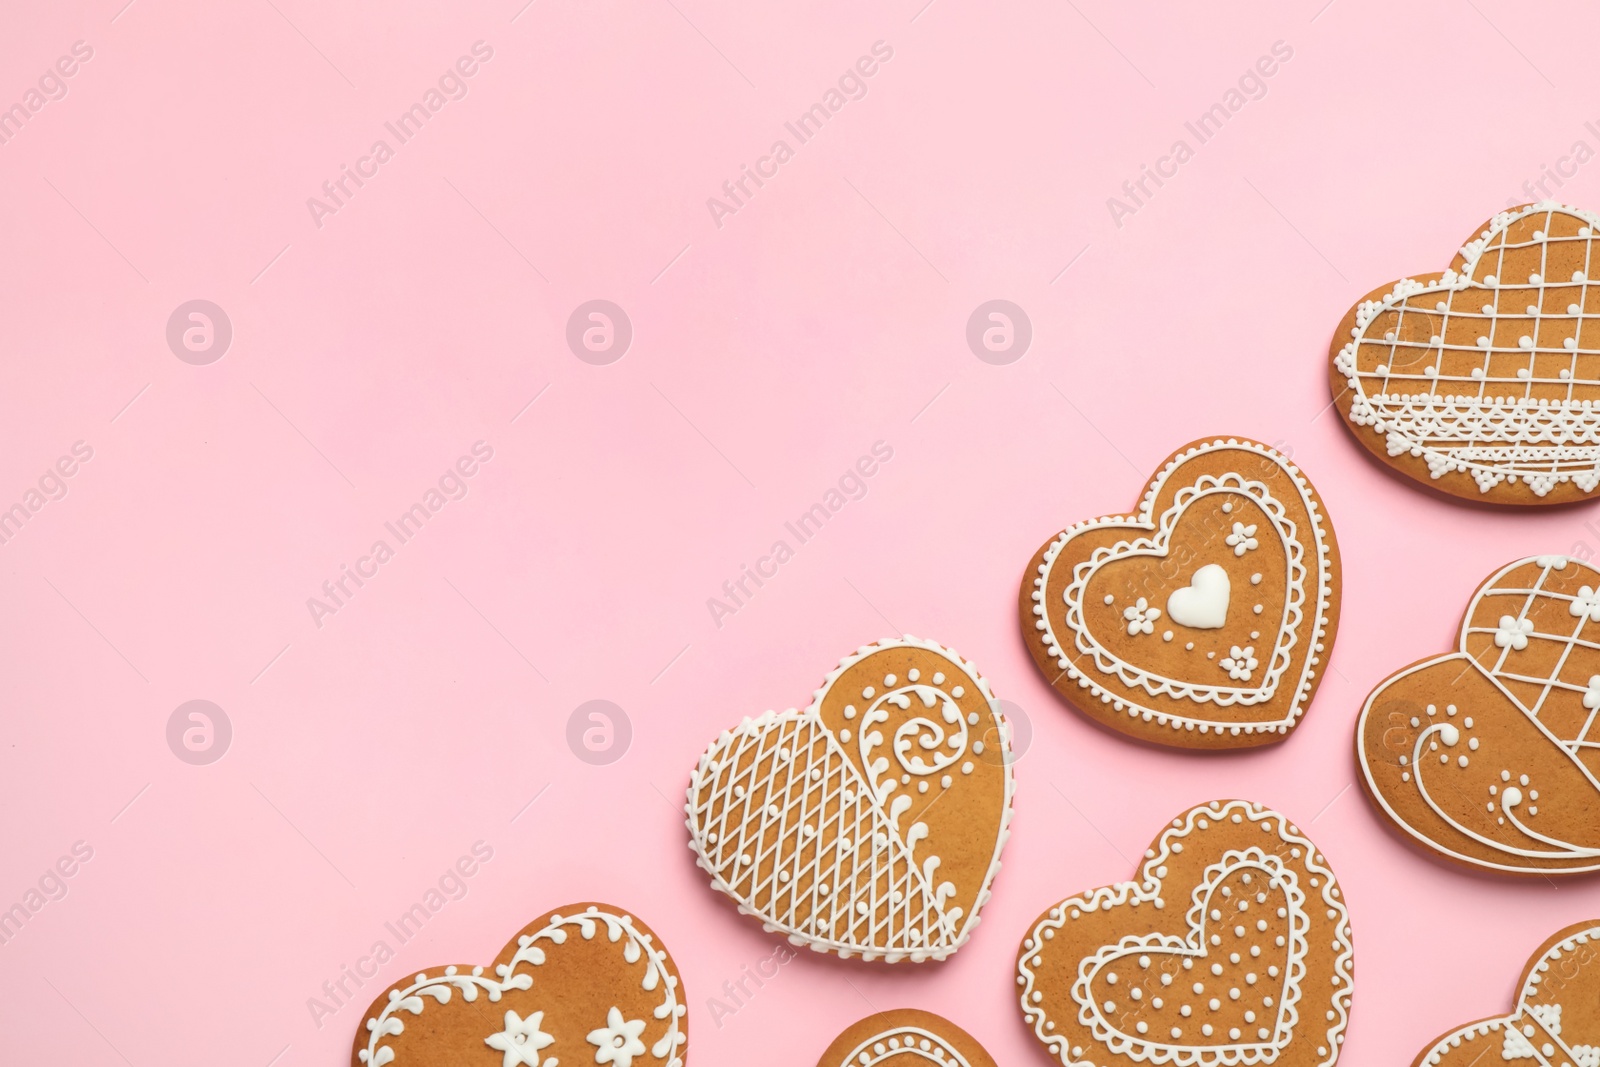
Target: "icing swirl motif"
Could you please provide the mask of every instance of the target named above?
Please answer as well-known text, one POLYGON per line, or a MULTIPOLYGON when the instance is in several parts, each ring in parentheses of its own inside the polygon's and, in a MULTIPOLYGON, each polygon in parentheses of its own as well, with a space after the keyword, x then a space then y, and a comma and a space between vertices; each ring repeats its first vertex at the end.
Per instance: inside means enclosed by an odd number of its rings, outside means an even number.
MULTIPOLYGON (((574 915, 553 914, 545 927, 517 938, 518 950, 489 976, 481 965, 465 971, 452 965, 433 977, 420 972, 409 986, 392 990, 381 1010, 364 1023, 370 1036, 365 1048, 358 1049, 357 1058, 368 1067, 385 1067, 396 1060, 395 1050, 386 1040, 405 1033, 405 1017, 422 1015, 429 1000, 445 1005, 457 994, 469 1004, 481 996, 497 1004, 507 992, 533 990, 536 975, 547 960, 546 947, 566 944, 572 932, 589 942, 602 933, 610 942, 620 944, 620 954, 627 964, 645 963, 641 986, 645 992, 660 992, 660 1002, 653 1012, 654 1019, 668 1021, 668 1028, 647 1051, 663 1067, 682 1067, 681 1049, 687 1040, 681 1023, 687 1007, 679 1000, 679 982, 668 970, 666 953, 652 945, 650 938, 635 927, 631 916, 608 913, 592 906, 574 915)), ((501 1032, 485 1034, 484 1045, 503 1054, 503 1067, 555 1067, 557 1060, 539 1055, 555 1038, 542 1030, 544 1011, 530 1012, 525 1018, 508 1009, 501 1032)), ((629 1067, 647 1050, 639 1038, 648 1024, 643 1020, 627 1020, 614 1005, 587 1038, 596 1047, 595 1063, 629 1067)))
POLYGON ((1501 569, 1473 596, 1460 631, 1459 651, 1420 662, 1384 680, 1367 699, 1358 722, 1358 752, 1364 776, 1380 807, 1414 838, 1455 859, 1501 871, 1550 873, 1600 870, 1600 836, 1589 813, 1600 800, 1600 594, 1600 571, 1560 555, 1523 558, 1501 569))
POLYGON ((1505 483, 1524 483, 1539 499, 1568 484, 1589 495, 1600 485, 1600 334, 1589 324, 1598 312, 1586 304, 1591 274, 1600 268, 1590 257, 1600 228, 1599 215, 1547 201, 1495 215, 1481 235, 1461 250, 1460 265, 1428 283, 1404 278, 1384 298, 1359 305, 1352 334, 1334 358, 1334 367, 1351 396, 1347 421, 1384 438, 1387 455, 1419 457, 1434 481, 1454 473, 1469 475, 1482 495, 1505 483))
POLYGON ((1469 1067, 1473 1064, 1512 1064, 1521 1067, 1600 1067, 1600 924, 1592 920, 1566 928, 1547 940, 1526 967, 1517 1000, 1512 1013, 1471 1023, 1444 1034, 1415 1062, 1421 1067, 1469 1067))
MULTIPOLYGON (((864 648, 839 665, 805 711, 769 712, 724 733, 704 754, 690 779, 686 807, 691 848, 715 887, 773 931, 820 951, 896 961, 942 959, 966 942, 988 893, 1008 831, 1012 781, 1008 728, 987 685, 965 661, 937 644, 908 637, 864 648), (959 887, 940 871, 952 849, 982 849, 982 835, 940 840, 929 816, 956 816, 975 791, 988 803, 998 801, 993 849, 981 858, 988 870, 976 892, 959 887)), ((980 856, 961 852, 964 869, 980 856)))

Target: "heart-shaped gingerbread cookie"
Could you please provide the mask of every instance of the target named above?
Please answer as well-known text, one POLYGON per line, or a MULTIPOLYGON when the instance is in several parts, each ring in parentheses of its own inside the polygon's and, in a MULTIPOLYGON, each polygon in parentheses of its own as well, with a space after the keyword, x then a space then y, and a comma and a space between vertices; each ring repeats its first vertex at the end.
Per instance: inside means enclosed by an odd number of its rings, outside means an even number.
POLYGON ((583 903, 554 911, 530 923, 508 943, 490 967, 463 965, 431 969, 396 983, 372 1003, 355 1038, 351 1067, 553 1067, 557 1064, 595 1063, 615 1067, 682 1067, 687 1045, 686 1003, 675 965, 654 934, 641 921, 610 905, 583 903))
POLYGON ((977 1041, 958 1026, 933 1013, 912 1009, 900 1009, 876 1013, 853 1024, 831 1043, 819 1062, 818 1067, 996 1067, 994 1060, 977 1041))
POLYGON ((691 848, 716 889, 795 944, 867 959, 943 959, 967 941, 989 892, 1008 833, 1013 786, 1008 727, 981 675, 959 655, 935 643, 908 636, 863 647, 834 669, 805 711, 769 712, 723 733, 703 754, 690 779, 686 809, 691 848))
POLYGON ((1589 305, 1590 272, 1600 270, 1600 216, 1548 201, 1498 213, 1462 248, 1446 271, 1402 280, 1369 293, 1343 318, 1331 345, 1330 382, 1337 407, 1358 441, 1380 460, 1413 479, 1459 497, 1520 505, 1564 502, 1592 497, 1600 483, 1600 295, 1589 305))
POLYGON ((1061 695, 1095 720, 1139 739, 1180 747, 1209 748, 1251 747, 1281 740, 1296 725, 1316 690, 1337 626, 1339 602, 1338 546, 1321 501, 1303 473, 1273 448, 1243 439, 1197 441, 1174 454, 1148 484, 1136 513, 1089 520, 1070 527, 1042 547, 1027 568, 1018 602, 1025 642, 1040 670, 1061 695))
POLYGON ((1560 555, 1522 559, 1498 570, 1477 590, 1466 611, 1456 651, 1419 662, 1390 676, 1369 695, 1357 722, 1356 747, 1366 789, 1380 810, 1413 839, 1447 858, 1482 868, 1513 873, 1546 875, 1600 870, 1600 570, 1560 555))
POLYGON ((1511 1014, 1476 1021, 1444 1034, 1413 1061, 1412 1067, 1466 1067, 1513 1064, 1523 1067, 1600 1067, 1600 922, 1590 920, 1563 929, 1544 942, 1529 961, 1522 974, 1518 999, 1511 1014))
POLYGON ((1271 1063, 1284 1067, 1327 1067, 1336 1061, 1344 1038, 1352 990, 1353 951, 1346 904, 1326 860, 1286 817, 1255 804, 1234 800, 1204 804, 1175 819, 1148 850, 1137 881, 1110 886, 1063 900, 1039 918, 1021 944, 1017 969, 1023 1015, 1035 1034, 1066 1067, 1117 1067, 1147 1063, 1210 1067, 1271 1063))

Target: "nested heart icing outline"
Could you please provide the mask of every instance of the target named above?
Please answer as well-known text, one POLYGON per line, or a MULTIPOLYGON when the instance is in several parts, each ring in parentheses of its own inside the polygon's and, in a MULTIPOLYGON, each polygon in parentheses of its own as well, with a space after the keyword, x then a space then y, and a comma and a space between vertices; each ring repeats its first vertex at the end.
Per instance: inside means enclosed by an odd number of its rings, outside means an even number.
MULTIPOLYGON (((1295 1039, 1305 997, 1318 995, 1318 986, 1305 987, 1310 942, 1331 939, 1336 952, 1330 969, 1331 994, 1325 1020, 1316 1001, 1304 1016, 1307 1026, 1327 1022, 1315 1051, 1294 1057, 1294 1067, 1310 1063, 1331 1067, 1342 1047, 1352 993, 1353 950, 1347 910, 1331 869, 1312 843, 1283 815, 1249 802, 1233 800, 1198 806, 1173 821, 1146 853, 1138 881, 1107 886, 1063 900, 1039 918, 1022 942, 1017 965, 1021 1008, 1035 1035, 1067 1067, 1104 1067, 1111 1061, 1198 1067, 1229 1067, 1280 1062, 1295 1039), (1248 919, 1247 889, 1257 888, 1252 871, 1268 878, 1253 900, 1259 908, 1283 902, 1275 914, 1288 928, 1274 943, 1283 953, 1283 967, 1267 966, 1267 981, 1282 982, 1277 1004, 1261 993, 1277 1012, 1271 1028, 1259 1027, 1253 1042, 1230 1030, 1225 1044, 1211 1041, 1216 1034, 1180 1004, 1180 1022, 1200 1026, 1206 1043, 1184 1043, 1176 1033, 1163 1040, 1140 1017, 1132 1034, 1106 1018, 1118 1005, 1100 1000, 1107 990, 1123 988, 1134 1013, 1144 1010, 1143 981, 1153 965, 1162 972, 1161 992, 1173 985, 1157 957, 1166 955, 1185 960, 1182 983, 1197 976, 1230 978, 1223 960, 1235 968, 1263 965, 1254 945, 1248 961, 1238 952, 1223 956, 1228 948, 1244 948, 1247 928, 1240 922, 1227 946, 1221 941, 1228 925, 1215 897, 1221 891, 1230 902, 1237 881, 1239 909, 1227 917, 1248 919), (1170 865, 1178 863, 1186 847, 1203 847, 1206 837, 1249 822, 1272 835, 1273 853, 1254 845, 1241 849, 1224 848, 1193 885, 1181 935, 1163 931, 1121 936, 1071 960, 1076 947, 1062 949, 1075 922, 1128 909, 1127 922, 1139 924, 1141 911, 1163 911, 1170 865), (1063 1007, 1073 1018, 1053 1018, 1046 996, 1054 1001, 1060 991, 1047 980, 1047 957, 1065 951, 1072 984, 1063 1007), (1120 983, 1107 968, 1115 960, 1133 960, 1127 972, 1137 977, 1120 983), (1214 959, 1213 967, 1196 971, 1190 963, 1214 959), (1081 1028, 1068 1037, 1070 1021, 1081 1028)), ((1251 971, 1239 985, 1253 992, 1268 987, 1251 971)), ((1190 991, 1197 997, 1220 992, 1197 982, 1190 991)), ((1274 928, 1261 918, 1254 930, 1263 934, 1274 928)), ((1151 997, 1149 1008, 1164 1011, 1162 1000, 1151 997)), ((1240 1000, 1237 985, 1228 994, 1230 1004, 1240 1000)), ((1223 1002, 1211 998, 1208 1009, 1216 1012, 1223 1002)))
POLYGON ((1370 693, 1361 710, 1355 731, 1358 760, 1368 794, 1391 821, 1416 841, 1458 862, 1508 873, 1535 874, 1583 873, 1600 869, 1600 834, 1585 844, 1561 837, 1547 819, 1576 808, 1584 826, 1593 821, 1582 813, 1600 801, 1600 775, 1579 757, 1586 749, 1600 747, 1600 677, 1590 677, 1588 691, 1559 677, 1576 649, 1600 641, 1600 625, 1585 639, 1585 628, 1600 623, 1600 570, 1561 555, 1525 557, 1500 568, 1477 589, 1464 615, 1454 652, 1426 659, 1389 676, 1370 693), (1531 641, 1567 644, 1551 676, 1531 675, 1513 669, 1531 641), (1441 680, 1427 689, 1430 700, 1404 712, 1395 711, 1391 692, 1431 675, 1441 680), (1553 615, 1572 629, 1570 633, 1548 632, 1528 616, 1546 601, 1567 606, 1553 615), (1586 723, 1575 737, 1562 737, 1551 727, 1563 704, 1586 723), (1486 625, 1501 607, 1483 608, 1487 597, 1525 598, 1516 615, 1501 614, 1496 625, 1486 625), (1511 759, 1499 750, 1508 737, 1520 743, 1543 739, 1532 758, 1511 759), (1487 766, 1500 772, 1468 793, 1458 781, 1487 766), (1474 636, 1499 662, 1486 670, 1467 646, 1474 636), (1421 825, 1398 808, 1420 800, 1432 825, 1421 825), (1538 569, 1537 579, 1502 585, 1504 579, 1522 569, 1538 569), (1545 587, 1553 580, 1579 586, 1569 594, 1545 587), (1532 707, 1514 689, 1539 690, 1532 707), (1543 805, 1547 822, 1542 828, 1531 825, 1543 805), (1428 783, 1443 777, 1449 785, 1438 793, 1428 783), (1390 744, 1414 733, 1402 752, 1390 744), (1562 795, 1570 789, 1584 792, 1577 800, 1562 795))
MULTIPOLYGON (((1161 483, 1146 494, 1137 517, 1132 521, 1116 516, 1093 520, 1076 529, 1130 528, 1152 530, 1151 535, 1095 549, 1089 561, 1075 565, 1073 580, 1062 594, 1067 608, 1066 620, 1078 652, 1091 655, 1099 671, 1115 674, 1126 685, 1139 687, 1152 696, 1163 695, 1222 706, 1255 704, 1270 699, 1291 662, 1304 612, 1306 565, 1295 525, 1264 484, 1231 472, 1221 476, 1204 475, 1180 491, 1158 519, 1149 514, 1161 483), (1209 685, 1185 682, 1151 673, 1113 654, 1092 636, 1094 624, 1084 614, 1083 593, 1094 576, 1105 564, 1138 557, 1167 558, 1171 535, 1189 507, 1208 496, 1228 492, 1249 496, 1265 511, 1287 557, 1288 591, 1269 665, 1256 686, 1209 685)), ((1045 639, 1063 670, 1077 669, 1062 649, 1046 611, 1045 639)), ((1051 565, 1068 539, 1063 538, 1046 554, 1045 565, 1051 565)), ((1089 689, 1097 694, 1105 691, 1091 679, 1089 689)))
POLYGON ((1381 436, 1387 456, 1421 459, 1433 483, 1453 474, 1469 474, 1482 497, 1503 483, 1525 483, 1537 502, 1586 498, 1600 482, 1600 381, 1579 376, 1579 358, 1596 356, 1596 347, 1577 347, 1593 333, 1585 295, 1563 313, 1545 308, 1547 288, 1588 290, 1586 270, 1568 278, 1545 278, 1548 246, 1541 248, 1540 267, 1525 283, 1496 277, 1509 247, 1509 228, 1523 220, 1544 213, 1543 227, 1535 230, 1535 244, 1565 240, 1587 241, 1591 254, 1600 229, 1600 215, 1547 200, 1496 214, 1460 252, 1452 268, 1420 279, 1403 278, 1379 299, 1366 299, 1356 307, 1349 339, 1336 338, 1331 381, 1345 421, 1366 446, 1363 429, 1381 436), (1485 365, 1466 377, 1441 372, 1447 353, 1477 361, 1480 351, 1485 365), (1487 330, 1474 347, 1451 341, 1451 319, 1475 322, 1470 331, 1487 330), (1560 378, 1535 377, 1539 357, 1572 364, 1560 378), (1489 374, 1491 359, 1528 363, 1513 379, 1489 374), (1426 334, 1406 337, 1406 311, 1420 314, 1426 334), (1501 321, 1520 335, 1516 345, 1494 343, 1501 321), (1393 325, 1381 340, 1367 335, 1374 323, 1393 325), (1553 388, 1567 396, 1535 396, 1535 386, 1553 388), (1558 215, 1574 234, 1552 234, 1558 215), (1469 304, 1481 291, 1484 313, 1469 304), (1571 337, 1546 338, 1541 334, 1566 334, 1571 323, 1571 337), (1379 353, 1364 360, 1363 344, 1379 353), (1425 307, 1422 302, 1436 294, 1440 299, 1425 307), (1369 378, 1380 390, 1369 392, 1369 378), (1456 307, 1459 295, 1469 306, 1456 307))
MULTIPOLYGON (((575 1033, 571 1037, 593 1047, 595 1062, 621 1067, 642 1067, 646 1061, 659 1067, 682 1067, 687 1041, 686 1009, 675 968, 664 948, 631 915, 606 905, 591 904, 556 910, 531 923, 504 948, 489 975, 483 966, 448 966, 430 976, 426 971, 393 986, 369 1007, 355 1041, 353 1067, 383 1067, 397 1060, 393 1040, 408 1034, 407 1018, 415 1025, 431 1001, 438 1005, 430 1015, 444 1011, 458 996, 461 1004, 474 1004, 481 997, 493 1005, 510 998, 522 1012, 507 1008, 498 1030, 487 1026, 465 1039, 465 1048, 452 1044, 443 1054, 472 1058, 485 1049, 502 1054, 505 1066, 554 1067, 558 1059, 540 1054, 564 1035, 559 1021, 546 1021, 545 1014, 567 998, 538 999, 536 980, 551 981, 552 957, 574 936, 592 944, 597 936, 618 947, 619 977, 639 983, 639 990, 660 1002, 648 1013, 654 1021, 633 1018, 617 1006, 622 997, 606 997, 601 989, 587 1035, 575 1033), (625 974, 642 963, 642 975, 625 974)), ((595 973, 584 973, 577 980, 594 983, 595 973)), ((413 1052, 407 1049, 401 1064, 413 1061, 413 1052)), ((571 1008, 562 1003, 563 1020, 571 1008)))
MULTIPOLYGON (((1272 1028, 1263 1028, 1268 1036, 1237 1043, 1241 1062, 1251 1062, 1252 1054, 1268 1062, 1288 1043, 1298 1018, 1299 984, 1305 973, 1306 934, 1310 923, 1305 911, 1305 894, 1293 872, 1278 857, 1254 848, 1226 851, 1220 861, 1207 867, 1204 880, 1193 890, 1193 901, 1186 918, 1190 930, 1183 936, 1155 933, 1138 937, 1125 937, 1081 961, 1072 997, 1080 1004, 1080 1021, 1091 1025, 1095 1038, 1117 1053, 1152 1062, 1192 1063, 1179 1054, 1162 1057, 1163 1042, 1124 1032, 1103 1016, 1102 1005, 1092 994, 1095 978, 1120 961, 1133 959, 1133 969, 1145 969, 1152 965, 1151 956, 1175 956, 1192 961, 1208 959, 1207 930, 1211 914, 1222 912, 1214 906, 1217 893, 1231 877, 1253 871, 1265 877, 1269 891, 1282 891, 1289 928, 1283 968, 1269 965, 1268 979, 1278 978, 1281 991, 1272 1028)), ((1277 903, 1275 895, 1263 904, 1277 903)))
POLYGON ((1585 973, 1600 964, 1600 922, 1590 920, 1567 927, 1553 935, 1533 955, 1524 969, 1518 997, 1511 1013, 1469 1023, 1444 1034, 1414 1059, 1412 1067, 1467 1067, 1484 1062, 1521 1064, 1525 1067, 1600 1067, 1600 1013, 1593 1007, 1600 1003, 1600 976, 1585 973))
MULTIPOLYGON (((1333 529, 1311 484, 1300 469, 1273 448, 1242 438, 1200 439, 1176 452, 1148 483, 1134 514, 1107 516, 1070 525, 1039 551, 1022 588, 1023 631, 1034 661, 1054 688, 1082 711, 1120 731, 1158 743, 1207 748, 1259 745, 1288 735, 1312 700, 1336 626, 1338 557, 1333 529), (1190 553, 1194 545, 1183 536, 1182 513, 1215 493, 1243 495, 1253 513, 1215 548, 1226 563, 1251 550, 1283 552, 1282 605, 1271 614, 1282 624, 1260 656, 1267 668, 1259 676, 1256 649, 1243 640, 1222 643, 1205 655, 1221 672, 1215 685, 1140 666, 1125 646, 1113 655, 1083 621, 1099 613, 1083 600, 1098 570, 1141 552, 1163 569, 1159 552, 1190 553), (1271 477, 1249 478, 1247 467, 1257 465, 1271 477), (1125 529, 1135 535, 1104 544, 1125 529), (1063 557, 1074 562, 1070 575, 1065 572, 1063 557)), ((1140 598, 1116 614, 1136 641, 1158 632, 1162 607, 1140 598)), ((1260 581, 1254 574, 1248 587, 1236 573, 1231 584, 1234 595, 1260 581)), ((1214 519, 1227 523, 1231 506, 1225 499, 1214 519)), ((1175 635, 1167 628, 1152 644, 1153 651, 1175 635)), ((1191 588, 1212 562, 1189 574, 1191 588)), ((1231 627, 1236 608, 1223 615, 1231 627)), ((1165 605, 1171 616, 1173 590, 1165 605)), ((1200 636, 1212 627, 1190 630, 1200 636)))
MULTIPOLYGON (((747 718, 708 746, 691 775, 685 808, 691 850, 716 889, 771 931, 817 951, 886 962, 942 960, 962 946, 977 925, 1009 834, 1013 781, 1010 730, 987 683, 971 664, 946 647, 907 635, 860 648, 831 671, 808 708, 747 718), (998 806, 992 825, 971 827, 977 841, 933 840, 925 818, 947 794, 998 806), (879 671, 861 692, 864 711, 845 703, 839 725, 823 721, 833 690, 855 667, 886 662, 892 656, 923 664, 900 676, 879 671), (983 874, 975 889, 940 879, 945 856, 982 862, 983 874), (903 717, 888 740, 875 726, 903 717), (905 824, 905 816, 936 788, 938 792, 905 824)), ((959 819, 962 808, 950 808, 938 814, 959 819)))

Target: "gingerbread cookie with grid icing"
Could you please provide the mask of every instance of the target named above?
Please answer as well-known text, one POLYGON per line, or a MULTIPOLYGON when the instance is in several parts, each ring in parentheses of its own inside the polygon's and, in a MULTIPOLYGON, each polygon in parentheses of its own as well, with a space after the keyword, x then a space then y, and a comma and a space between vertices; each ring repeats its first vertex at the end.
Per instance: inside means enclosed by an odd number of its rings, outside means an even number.
POLYGON ((1408 477, 1458 497, 1515 505, 1559 503, 1591 498, 1600 486, 1600 289, 1590 301, 1591 277, 1600 277, 1600 215, 1548 201, 1498 213, 1460 250, 1446 271, 1406 278, 1368 293, 1342 320, 1331 344, 1330 383, 1336 406, 1357 440, 1379 459, 1408 477))
POLYGON ((958 654, 935 643, 908 636, 863 647, 839 664, 806 708, 748 718, 712 742, 691 775, 686 806, 690 846, 714 887, 770 931, 818 951, 896 962, 944 959, 964 944, 979 921, 1008 834, 1013 788, 1010 730, 984 678, 958 654))
POLYGON ((1286 816, 1246 801, 1228 800, 1199 805, 1173 820, 1146 852, 1136 880, 1069 897, 1038 917, 1019 949, 1017 981, 1024 1021, 1063 1067, 1133 1067, 1144 1063, 1215 1067, 1270 1063, 1282 1067, 1332 1067, 1343 1045, 1352 995, 1353 950, 1347 905, 1326 859, 1286 816))
POLYGON ((1517 1000, 1510 1014, 1486 1018, 1451 1030, 1417 1056, 1411 1067, 1481 1067, 1515 1064, 1525 1067, 1600 1067, 1600 921, 1591 920, 1567 927, 1546 940, 1528 961, 1522 973, 1517 1000))
POLYGON ((433 968, 399 980, 370 1004, 354 1040, 350 1067, 519 1067, 552 1067, 558 1062, 609 1064, 613 1067, 682 1067, 687 1049, 686 999, 675 964, 655 934, 640 920, 610 904, 580 903, 545 914, 517 933, 488 967, 467 964, 433 968))
POLYGON ((1499 569, 1474 594, 1465 614, 1455 651, 1418 662, 1386 678, 1368 697, 1357 720, 1356 745, 1364 786, 1377 808, 1411 840, 1450 860, 1506 873, 1550 875, 1600 870, 1600 570, 1561 555, 1524 558, 1499 569))
POLYGON ((817 1067, 996 1067, 995 1061, 975 1039, 958 1026, 933 1013, 912 1009, 900 1009, 876 1013, 850 1026, 831 1043, 819 1062, 817 1067))
POLYGON ((1040 671, 1065 700, 1094 720, 1138 739, 1179 747, 1211 749, 1252 747, 1281 741, 1296 726, 1316 691, 1338 625, 1341 569, 1336 538, 1320 498, 1303 471, 1274 449, 1244 438, 1196 441, 1175 453, 1147 484, 1136 513, 1092 519, 1070 527, 1042 546, 1027 567, 1018 597, 1024 641, 1040 671))

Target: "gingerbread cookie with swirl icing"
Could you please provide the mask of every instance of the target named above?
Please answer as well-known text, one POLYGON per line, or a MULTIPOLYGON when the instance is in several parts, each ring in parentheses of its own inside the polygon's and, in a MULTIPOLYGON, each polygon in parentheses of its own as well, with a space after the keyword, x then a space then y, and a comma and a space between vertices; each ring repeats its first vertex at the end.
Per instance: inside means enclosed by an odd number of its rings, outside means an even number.
POLYGON ((887 962, 941 960, 962 947, 978 924, 1008 834, 1013 786, 1010 729, 982 675, 957 653, 933 642, 907 636, 862 647, 834 668, 807 708, 747 718, 712 741, 691 775, 685 808, 691 848, 712 886, 770 931, 818 951, 887 962))
POLYGON ((953 1023, 933 1013, 912 1009, 899 1009, 875 1013, 850 1026, 831 1043, 818 1063, 818 1067, 996 1067, 995 1061, 975 1038, 953 1023))
POLYGON ((1136 512, 1081 521, 1045 543, 1029 563, 1018 598, 1024 641, 1041 673, 1068 703, 1105 726, 1146 741, 1177 747, 1209 749, 1254 747, 1283 740, 1297 724, 1318 688, 1337 627, 1341 594, 1338 544, 1322 502, 1303 471, 1275 449, 1244 438, 1203 439, 1178 450, 1148 482, 1136 512))
POLYGON ((1576 559, 1553 555, 1524 558, 1500 568, 1482 583, 1467 605, 1454 650, 1419 661, 1392 674, 1369 694, 1355 728, 1357 755, 1367 793, 1381 812, 1412 841, 1454 862, 1503 873, 1546 876, 1600 871, 1600 570, 1576 559))
POLYGON ((1408 277, 1373 290, 1352 307, 1337 328, 1330 349, 1329 379, 1335 406, 1356 440, 1380 461, 1409 478, 1456 497, 1513 505, 1553 504, 1593 498, 1600 487, 1600 286, 1590 278, 1600 277, 1600 215, 1547 200, 1498 213, 1475 231, 1445 271, 1408 277))

